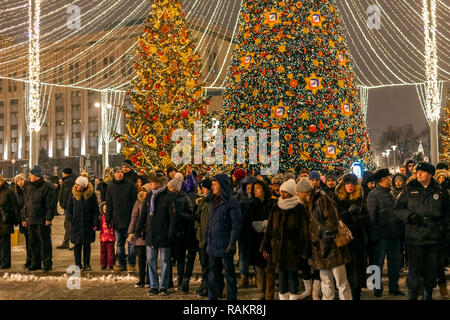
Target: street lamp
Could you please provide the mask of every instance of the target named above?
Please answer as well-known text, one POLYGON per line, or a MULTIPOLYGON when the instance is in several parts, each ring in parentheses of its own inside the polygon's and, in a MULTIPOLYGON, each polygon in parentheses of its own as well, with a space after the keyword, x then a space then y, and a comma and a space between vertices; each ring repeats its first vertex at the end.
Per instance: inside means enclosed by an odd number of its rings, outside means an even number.
POLYGON ((389 157, 391 150, 389 149, 386 150, 387 157, 387 161, 388 165, 387 164, 388 170, 390 169, 389 166, 390 168, 389 161, 389 157))
POLYGON ((396 173, 396 161, 395 152, 397 148, 397 147, 398 146, 394 145, 390 147, 393 149, 394 161, 394 173, 396 173))
POLYGON ((387 153, 385 152, 381 152, 383 159, 387 156, 387 153))
POLYGON ((16 159, 12 159, 11 161, 13 166, 13 171, 12 178, 14 178, 15 174, 15 167, 16 159))

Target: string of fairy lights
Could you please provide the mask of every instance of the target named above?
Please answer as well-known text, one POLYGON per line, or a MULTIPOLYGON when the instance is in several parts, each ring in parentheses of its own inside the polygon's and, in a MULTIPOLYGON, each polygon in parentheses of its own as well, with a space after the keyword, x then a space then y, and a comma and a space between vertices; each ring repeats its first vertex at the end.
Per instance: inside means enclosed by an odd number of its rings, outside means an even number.
MULTIPOLYGON (((48 104, 42 102, 40 91, 42 85, 80 89, 102 92, 109 90, 118 94, 124 92, 129 83, 130 74, 126 72, 124 77, 117 76, 124 63, 131 69, 134 60, 138 35, 142 34, 142 24, 147 15, 151 0, 103 0, 94 2, 87 0, 59 1, 46 1, 46 13, 40 11, 41 0, 19 0, 2 5, 0 12, 3 18, 0 24, 0 34, 17 40, 0 47, 0 69, 7 73, 16 65, 28 65, 28 70, 24 68, 13 74, 0 74, 0 79, 15 80, 27 83, 27 126, 29 130, 39 130, 42 124, 42 115, 47 113, 48 104), (73 6, 81 8, 79 18, 82 23, 78 29, 69 29, 66 23, 73 6), (84 76, 79 76, 84 66, 80 68, 79 61, 87 59, 100 62, 84 76), (40 17, 33 22, 23 20, 28 10, 28 17, 40 17), (106 58, 113 49, 116 53, 113 60, 106 58), (69 45, 74 45, 73 50, 60 50, 69 45), (24 37, 24 31, 28 24, 28 34, 24 37), (129 36, 122 36, 125 27, 129 36), (101 27, 106 21, 110 23, 107 27, 101 27), (108 73, 116 76, 104 77, 108 73)), ((400 86, 415 86, 428 122, 439 119, 443 83, 450 81, 450 61, 437 58, 449 56, 450 49, 446 44, 450 34, 450 24, 447 18, 450 7, 443 0, 401 0, 400 4, 385 0, 336 0, 351 53, 356 77, 360 90, 361 105, 366 116, 370 89, 400 86), (370 4, 380 7, 383 32, 367 27, 367 8, 370 4)), ((201 54, 204 62, 202 70, 207 89, 222 89, 226 80, 224 75, 231 59, 233 43, 240 17, 241 0, 184 0, 183 5, 187 13, 187 23, 197 39, 197 52, 201 54)))

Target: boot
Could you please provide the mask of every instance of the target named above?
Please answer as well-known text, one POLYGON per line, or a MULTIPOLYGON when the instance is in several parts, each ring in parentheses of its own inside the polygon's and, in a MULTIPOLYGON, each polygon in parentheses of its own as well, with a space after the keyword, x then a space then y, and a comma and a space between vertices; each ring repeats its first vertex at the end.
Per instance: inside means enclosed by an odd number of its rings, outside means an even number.
POLYGON ((448 291, 446 283, 442 284, 440 284, 439 287, 441 299, 448 299, 449 297, 448 291))
POLYGON ((289 293, 287 293, 283 294, 279 293, 279 300, 289 300, 289 293))
POLYGON ((321 300, 320 296, 321 292, 321 281, 319 280, 314 280, 313 283, 312 294, 313 300, 321 300))
POLYGON ((423 289, 422 300, 432 300, 432 289, 424 289, 426 288, 423 289))
POLYGON ((298 300, 298 295, 290 293, 288 293, 289 295, 289 300, 298 300))
POLYGON ((69 242, 63 242, 61 245, 56 247, 58 249, 69 249, 69 242))
POLYGON ((248 288, 249 286, 249 280, 248 275, 242 275, 240 279, 238 285, 239 288, 248 288))
POLYGON ((311 296, 312 290, 312 280, 303 280, 304 285, 305 289, 305 291, 301 293, 298 297, 298 300, 302 300, 306 298, 311 296))

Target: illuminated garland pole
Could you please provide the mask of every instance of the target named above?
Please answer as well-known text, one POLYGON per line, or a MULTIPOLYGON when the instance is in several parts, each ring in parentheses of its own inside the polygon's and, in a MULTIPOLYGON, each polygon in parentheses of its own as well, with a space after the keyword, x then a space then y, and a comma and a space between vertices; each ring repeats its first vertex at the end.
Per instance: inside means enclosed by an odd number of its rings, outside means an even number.
POLYGON ((38 164, 39 145, 38 134, 41 128, 40 115, 40 88, 39 83, 40 65, 39 54, 40 50, 39 46, 40 30, 40 4, 41 0, 29 0, 29 71, 28 102, 29 106, 28 111, 28 129, 30 133, 29 163, 30 169, 34 166, 38 164))
POLYGON ((441 99, 439 85, 438 81, 437 64, 436 28, 436 0, 423 0, 423 13, 424 23, 425 41, 426 77, 426 116, 430 126, 431 161, 435 166, 439 160, 439 150, 438 125, 440 114, 441 99))

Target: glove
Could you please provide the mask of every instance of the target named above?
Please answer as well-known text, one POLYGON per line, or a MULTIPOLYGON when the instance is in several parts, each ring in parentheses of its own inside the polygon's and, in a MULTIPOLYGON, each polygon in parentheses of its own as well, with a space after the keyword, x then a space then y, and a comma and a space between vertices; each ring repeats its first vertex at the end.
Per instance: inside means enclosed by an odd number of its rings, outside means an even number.
POLYGON ((423 217, 415 213, 412 213, 408 218, 408 222, 413 225, 422 226, 424 225, 423 217))
POLYGON ((227 255, 231 255, 234 256, 236 252, 236 244, 234 243, 230 243, 226 249, 225 252, 227 255))
POLYGON ((355 204, 353 204, 349 207, 348 212, 351 213, 353 215, 354 215, 360 211, 360 207, 355 204))

